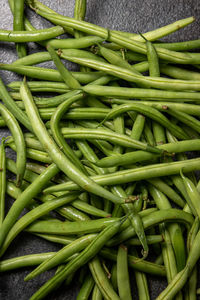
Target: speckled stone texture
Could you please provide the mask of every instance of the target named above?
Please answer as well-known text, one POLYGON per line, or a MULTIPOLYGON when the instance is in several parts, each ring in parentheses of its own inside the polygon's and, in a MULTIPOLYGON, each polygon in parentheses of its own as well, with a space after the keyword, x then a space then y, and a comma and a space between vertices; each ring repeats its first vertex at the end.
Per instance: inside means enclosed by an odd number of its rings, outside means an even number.
MULTIPOLYGON (((193 39, 198 39, 200 36, 200 23, 199 19, 200 13, 200 4, 199 0, 120 0, 88 0, 86 19, 88 21, 108 28, 133 32, 144 32, 155 29, 158 27, 163 26, 180 19, 192 16, 196 17, 196 22, 164 39, 167 41, 181 41, 193 39)), ((53 271, 47 272, 34 280, 24 283, 23 279, 32 269, 25 270, 19 270, 7 273, 0 273, 0 299, 14 300, 18 299, 23 300, 28 300, 35 291, 49 278, 53 275, 53 271)), ((4 258, 19 256, 27 254, 54 251, 58 250, 60 246, 44 241, 41 239, 22 233, 15 240, 9 248, 4 258)), ((41 2, 60 13, 67 16, 73 16, 74 0, 41 0, 41 2)), ((49 300, 57 299, 59 300, 63 299, 68 300, 76 299, 78 288, 78 278, 76 275, 70 287, 63 287, 50 296, 47 296, 49 300)), ((5 29, 12 29, 12 17, 7 0, 0 0, 0 28, 5 29)), ((6 63, 10 63, 17 58, 14 44, 0 43, 0 61, 6 63)), ((164 280, 155 278, 154 280, 149 280, 149 286, 151 294, 151 299, 155 299, 166 284, 164 280)), ((35 27, 40 28, 50 27, 52 25, 28 9, 26 11, 28 16, 35 27)), ((6 83, 23 78, 10 72, 0 71, 0 75, 6 83)), ((34 44, 29 42, 29 54, 42 49, 34 44)), ((0 129, 0 138, 9 134, 8 131, 0 129)), ((136 300, 137 296, 135 290, 135 282, 133 278, 131 283, 136 300)), ((8 208, 12 203, 11 199, 8 199, 8 208)), ((76 69, 73 64, 67 64, 74 69, 76 69)), ((9 152, 10 157, 15 154, 9 152)), ((44 66, 49 66, 49 63, 45 63, 44 66)))

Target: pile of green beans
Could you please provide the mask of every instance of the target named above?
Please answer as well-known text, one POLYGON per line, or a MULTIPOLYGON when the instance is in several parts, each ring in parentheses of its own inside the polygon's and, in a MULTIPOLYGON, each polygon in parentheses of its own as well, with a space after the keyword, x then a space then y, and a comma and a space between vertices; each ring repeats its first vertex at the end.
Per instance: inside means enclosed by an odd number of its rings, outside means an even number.
POLYGON ((11 82, 6 86, 0 77, 0 127, 9 129, 11 135, 2 137, 0 147, 0 272, 11 272, 19 268, 35 267, 23 280, 28 281, 49 270, 56 268, 55 274, 29 296, 31 300, 43 299, 62 286, 69 285, 74 279, 80 286, 76 299, 135 300, 133 293, 137 290, 139 300, 148 300, 152 297, 148 284, 148 278, 162 276, 166 281, 166 287, 156 299, 196 300, 199 291, 197 287, 197 263, 200 257, 200 185, 196 171, 200 171, 200 123, 199 119, 200 81, 199 65, 200 55, 197 50, 200 45, 200 40, 164 44, 160 39, 192 23, 194 18, 190 17, 143 34, 137 34, 107 29, 84 21, 87 4, 87 0, 75 0, 74 18, 63 16, 36 0, 8 0, 13 16, 13 30, 0 30, 0 42, 15 42, 18 59, 10 64, 0 63, 0 69, 23 75, 20 81, 11 82), (59 251, 27 254, 19 257, 5 258, 17 236, 21 236, 23 231, 40 239, 59 245, 59 251), (52 27, 45 29, 35 29, 25 16, 25 6, 52 23, 52 27), (43 48, 41 52, 30 54, 28 42, 38 43, 43 48), (65 65, 64 60, 76 63, 81 70, 71 72, 65 65), (46 61, 52 61, 56 69, 36 66, 46 61), (10 158, 5 148, 11 148, 17 156, 15 161, 10 158), (7 212, 5 199, 8 195, 14 200, 7 212), (196 155, 191 159, 187 153, 192 151, 196 155), (131 282, 133 272, 135 277, 135 287, 131 282), (58 38, 66 32, 70 37, 58 38), (8 180, 10 172, 13 178, 8 180))

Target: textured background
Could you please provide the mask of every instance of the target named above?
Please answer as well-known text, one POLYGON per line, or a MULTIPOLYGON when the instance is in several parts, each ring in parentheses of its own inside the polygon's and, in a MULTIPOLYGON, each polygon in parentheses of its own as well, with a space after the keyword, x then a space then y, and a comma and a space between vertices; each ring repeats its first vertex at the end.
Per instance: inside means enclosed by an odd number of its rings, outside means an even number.
MULTIPOLYGON (((181 41, 193 39, 198 39, 200 34, 200 23, 199 19, 200 11, 200 4, 199 0, 110 0, 87 0, 88 4, 86 20, 108 28, 134 32, 143 32, 155 29, 155 28, 166 25, 179 19, 185 18, 194 15, 196 18, 196 22, 166 38, 167 41, 181 41)), ((47 279, 53 275, 53 271, 40 276, 36 279, 26 283, 23 282, 23 278, 31 271, 27 269, 20 271, 15 271, 3 274, 0 273, 0 299, 15 300, 13 299, 27 300, 47 279)), ((19 235, 8 250, 4 258, 13 257, 33 253, 37 253, 59 250, 59 246, 46 242, 38 238, 28 236, 24 233, 19 235)), ((73 17, 74 0, 42 0, 42 2, 63 15, 69 16, 73 17)), ((5 29, 12 29, 12 16, 10 12, 7 0, 0 0, 0 28, 5 29)), ((58 299, 76 299, 78 285, 75 277, 73 287, 64 287, 48 298, 49 300, 58 299)), ((10 63, 17 58, 15 50, 14 44, 0 43, 0 61, 6 63, 10 63)), ((38 28, 51 27, 50 23, 37 16, 32 12, 27 9, 27 13, 32 23, 38 28)), ((155 299, 164 286, 166 282, 161 282, 156 279, 149 281, 152 299, 155 299)), ((9 72, 5 72, 0 71, 0 75, 3 79, 5 83, 22 78, 9 72)), ((36 45, 29 43, 29 53, 35 52, 39 49, 36 45)), ((0 129, 0 137, 8 135, 7 131, 0 129)), ((134 291, 134 279, 132 285, 134 291)), ((10 202, 8 198, 8 207, 10 202)), ((10 151, 9 155, 13 155, 10 151)))

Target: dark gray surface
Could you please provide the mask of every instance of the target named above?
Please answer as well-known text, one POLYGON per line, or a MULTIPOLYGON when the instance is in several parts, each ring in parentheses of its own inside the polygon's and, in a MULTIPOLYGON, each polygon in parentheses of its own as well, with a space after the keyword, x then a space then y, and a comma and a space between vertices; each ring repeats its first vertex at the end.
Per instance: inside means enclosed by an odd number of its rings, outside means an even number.
MULTIPOLYGON (((132 1, 128 0, 114 0, 110 1, 102 0, 88 0, 88 6, 86 20, 108 28, 136 32, 143 32, 155 29, 158 27, 166 25, 179 19, 185 18, 193 15, 197 18, 196 22, 164 39, 170 41, 181 41, 199 38, 200 28, 199 18, 200 12, 200 2, 197 0, 139 0, 132 1)), ((50 272, 40 276, 36 279, 26 283, 22 280, 31 269, 27 269, 24 271, 16 271, 5 274, 0 274, 0 299, 5 299, 13 300, 15 299, 26 300, 54 273, 50 272)), ((9 248, 4 258, 18 256, 26 254, 53 251, 55 251, 60 247, 37 238, 28 236, 23 233, 15 240, 9 248)), ((58 0, 60 1, 43 0, 42 2, 63 15, 69 16, 73 16, 74 0, 58 0)), ((0 0, 0 10, 1 14, 0 21, 0 28, 5 29, 12 29, 12 16, 10 12, 7 0, 0 0)), ((9 63, 13 61, 17 58, 14 45, 6 43, 0 43, 0 62, 9 63)), ((74 279, 73 287, 65 287, 48 297, 48 299, 74 299, 77 292, 77 278, 74 279)), ((165 283, 156 279, 150 282, 151 296, 153 300, 161 291, 165 283)), ((38 28, 51 27, 50 23, 44 20, 27 10, 28 15, 33 23, 38 28)), ((10 72, 0 71, 0 75, 6 84, 21 77, 10 72)), ((34 52, 38 49, 34 44, 29 43, 29 53, 34 52)), ((0 130, 0 137, 5 136, 9 133, 4 130, 0 130)), ((133 290, 135 289, 133 281, 133 290)))

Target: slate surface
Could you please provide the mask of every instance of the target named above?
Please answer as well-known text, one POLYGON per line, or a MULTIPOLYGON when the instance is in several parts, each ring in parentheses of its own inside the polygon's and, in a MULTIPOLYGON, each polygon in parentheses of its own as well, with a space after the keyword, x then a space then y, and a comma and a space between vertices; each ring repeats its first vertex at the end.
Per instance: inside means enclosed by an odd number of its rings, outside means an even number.
MULTIPOLYGON (((181 41, 193 39, 198 39, 200 34, 200 23, 199 19, 200 11, 200 2, 197 0, 125 0, 88 0, 86 20, 88 21, 108 28, 133 32, 145 32, 170 23, 180 19, 194 15, 197 22, 164 39, 168 41, 181 41)), ((0 299, 15 300, 13 299, 27 300, 47 279, 53 275, 53 271, 40 276, 36 279, 26 283, 23 282, 23 278, 29 273, 31 269, 25 270, 19 270, 4 274, 0 272, 0 299)), ((13 257, 33 253, 38 253, 52 251, 56 251, 59 247, 43 240, 23 233, 18 236, 9 248, 4 258, 13 257)), ((60 13, 67 16, 73 16, 74 0, 42 0, 43 3, 60 13)), ((71 300, 76 298, 78 287, 78 278, 74 277, 73 286, 67 287, 63 287, 50 296, 48 296, 48 300, 59 299, 71 300)), ((12 29, 12 16, 10 12, 7 0, 0 0, 0 28, 5 29, 12 29)), ((0 61, 6 63, 10 63, 17 58, 14 45, 6 43, 0 43, 0 61)), ((155 299, 165 285, 164 279, 161 281, 156 279, 150 280, 149 283, 151 294, 151 298, 155 299)), ((38 28, 50 27, 51 24, 27 9, 27 13, 34 26, 38 28)), ((6 83, 22 78, 10 72, 0 71, 0 75, 6 83)), ((38 50, 37 46, 31 43, 29 45, 29 54, 38 50)), ((0 137, 8 135, 8 131, 0 129, 0 137)), ((12 200, 8 199, 8 208, 12 200)), ((9 156, 13 156, 13 152, 9 152, 9 156)), ((134 281, 133 279, 132 285, 134 290, 134 281)))

